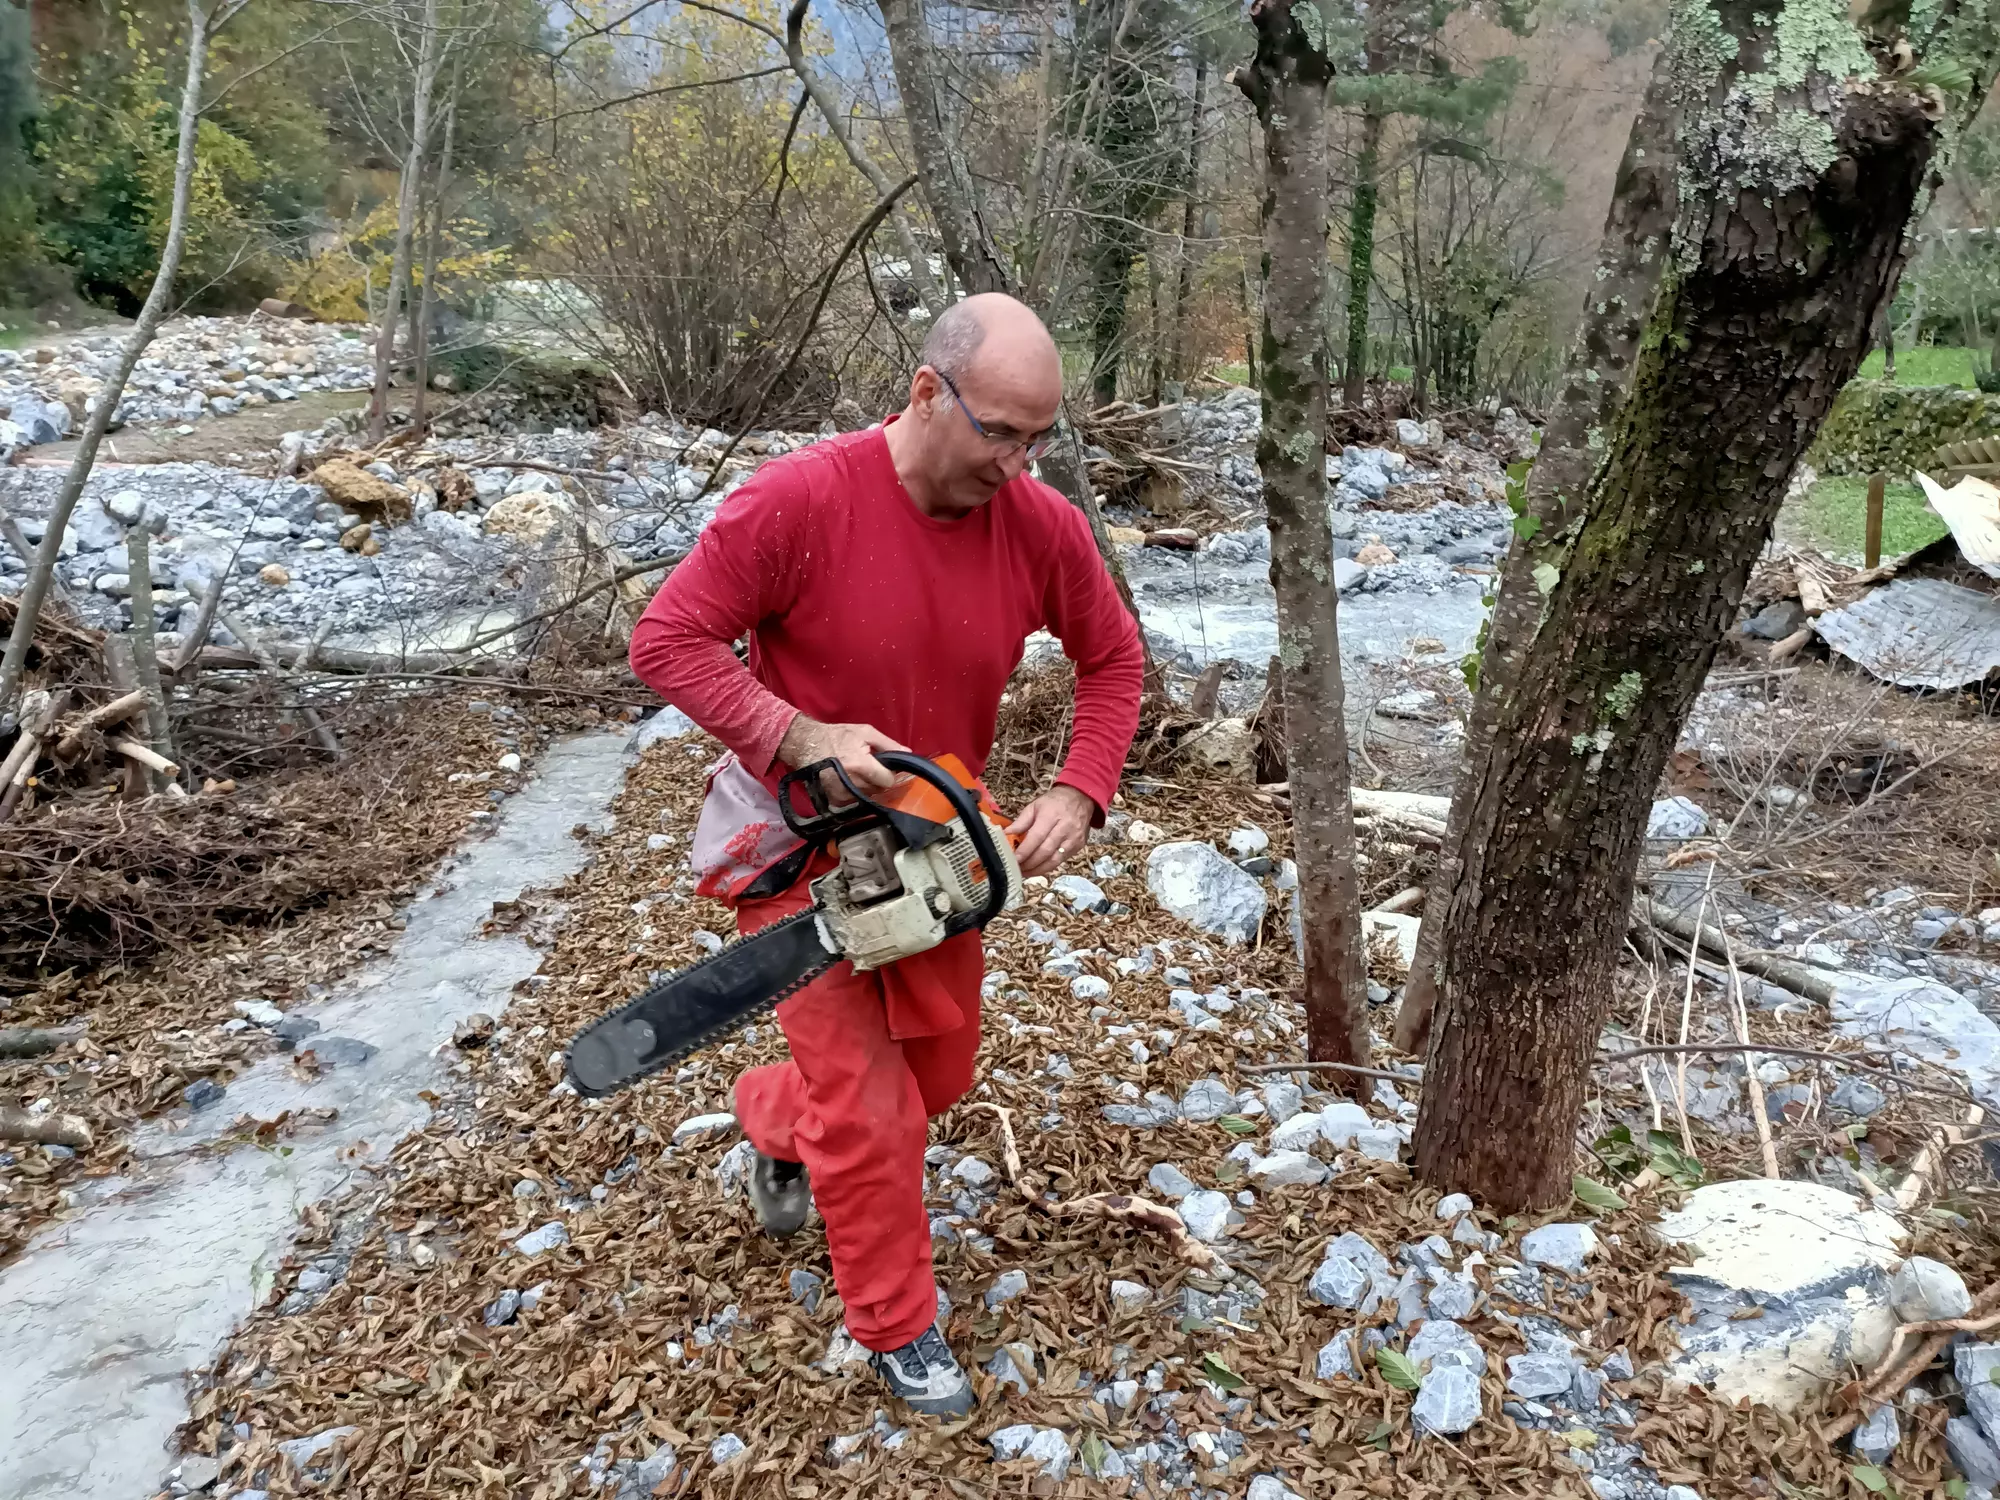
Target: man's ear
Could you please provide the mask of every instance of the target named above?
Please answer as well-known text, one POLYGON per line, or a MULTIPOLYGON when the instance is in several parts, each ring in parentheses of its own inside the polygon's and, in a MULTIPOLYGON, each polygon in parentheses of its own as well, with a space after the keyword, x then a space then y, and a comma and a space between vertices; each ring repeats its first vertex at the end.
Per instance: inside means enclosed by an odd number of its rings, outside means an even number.
POLYGON ((913 407, 935 401, 944 394, 944 386, 933 368, 927 364, 919 367, 913 376, 910 388, 910 402, 913 407))

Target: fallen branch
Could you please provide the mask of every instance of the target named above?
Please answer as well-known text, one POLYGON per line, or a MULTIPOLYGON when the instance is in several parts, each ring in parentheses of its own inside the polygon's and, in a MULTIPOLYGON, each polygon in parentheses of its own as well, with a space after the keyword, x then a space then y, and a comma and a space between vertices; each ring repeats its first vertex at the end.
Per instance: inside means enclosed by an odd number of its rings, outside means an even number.
POLYGON ((1426 893, 1425 887, 1413 886, 1401 890, 1372 909, 1375 913, 1406 914, 1423 903, 1426 893))
MULTIPOLYGON (((1766 1098, 1758 1072, 1759 1064, 1757 1055, 1746 1055, 1746 1072, 1750 1097, 1750 1103, 1766 1177, 1775 1181, 1782 1176, 1772 1136, 1766 1098)), ((1750 1041, 1746 1008, 1743 1001, 1741 977, 1731 950, 1729 954, 1729 968, 1733 1008, 1739 1040, 1746 1044, 1750 1041)))
POLYGON ((1948 1151, 1957 1145, 1963 1144, 1966 1138, 1984 1119, 1984 1110, 1976 1104, 1970 1107, 1963 1125, 1946 1125, 1939 1128, 1921 1150, 1911 1170, 1897 1189, 1895 1199, 1898 1209, 1906 1211, 1914 1208, 1923 1195, 1931 1177, 1940 1172, 1948 1151))
POLYGON ((1912 1380, 1925 1371, 1959 1331, 1973 1324, 1975 1331, 1991 1325, 1987 1320, 2000 1308, 2000 1281, 1984 1289, 1974 1301, 1966 1318, 1943 1323, 1902 1325, 1897 1328, 1888 1353, 1873 1380, 1859 1393, 1854 1410, 1819 1431, 1821 1441, 1831 1444, 1846 1436, 1875 1408, 1895 1398, 1912 1380), (1919 1331, 1929 1331, 1924 1343, 1902 1363, 1896 1363, 1896 1355, 1909 1335, 1919 1331))
POLYGON ((1333 1071, 1415 1085, 1422 1084, 1422 1070, 1399 1072, 1346 1063, 1301 1061, 1297 1062, 1258 1064, 1236 1064, 1235 1071, 1242 1074, 1260 1075, 1299 1071, 1333 1071))
POLYGON ((0 1058, 24 1058, 44 1055, 61 1047, 81 1040, 87 1031, 83 1024, 75 1024, 50 1028, 24 1027, 0 1027, 0 1058))
MULTIPOLYGON (((322 645, 314 651, 309 643, 265 643, 262 648, 281 666, 291 667, 310 650, 315 669, 325 672, 370 675, 416 672, 470 676, 499 676, 526 670, 522 664, 505 658, 471 658, 444 652, 373 653, 322 645)), ((198 664, 204 668, 228 669, 261 666, 257 658, 249 651, 209 645, 198 653, 198 664)), ((507 634, 530 622, 524 621, 504 629, 495 636, 507 634)))
POLYGON ((0 1140, 55 1145, 77 1150, 88 1149, 94 1142, 87 1122, 78 1116, 50 1111, 39 1114, 14 1106, 0 1106, 0 1140))
POLYGON ((133 690, 85 713, 62 728, 53 751, 54 758, 66 764, 72 762, 84 752, 86 736, 127 720, 146 706, 145 690, 133 690))
MULTIPOLYGON (((276 658, 236 616, 224 611, 219 614, 224 624, 275 681, 283 683, 284 674, 276 658)), ((296 711, 330 759, 338 761, 345 757, 339 741, 315 709, 309 706, 302 706, 296 711)), ((301 649, 304 660, 312 661, 322 649, 315 640, 301 649)), ((292 718, 293 710, 287 709, 282 711, 287 719, 292 718)))
POLYGON ((1028 1199, 1031 1206, 1050 1217, 1072 1219, 1097 1219, 1163 1235, 1184 1263, 1223 1280, 1232 1280, 1235 1273, 1213 1248, 1194 1238, 1176 1212, 1153 1202, 1123 1194, 1102 1193, 1054 1205, 1039 1199, 1028 1199))
MULTIPOLYGON (((1785 989, 1822 1004, 1831 1004, 1837 986, 1830 976, 1807 965, 1772 956, 1746 952, 1737 961, 1741 967, 1785 989)), ((1649 922, 1726 960, 1732 949, 1720 932, 1649 897, 1635 910, 1635 925, 1643 927, 1649 922)))
POLYGON ((1829 1051, 1760 1044, 1677 1044, 1650 1045, 1602 1051, 1598 1054, 1599 1060, 1614 1061, 1650 1055, 1697 1054, 1724 1055, 1765 1054, 1816 1059, 1839 1064, 1856 1072, 1881 1079, 1908 1090, 1939 1095, 1961 1101, 1970 1101, 1975 1097, 1964 1089, 1921 1083, 1890 1071, 1870 1067, 1855 1061, 1853 1055, 1829 1051))

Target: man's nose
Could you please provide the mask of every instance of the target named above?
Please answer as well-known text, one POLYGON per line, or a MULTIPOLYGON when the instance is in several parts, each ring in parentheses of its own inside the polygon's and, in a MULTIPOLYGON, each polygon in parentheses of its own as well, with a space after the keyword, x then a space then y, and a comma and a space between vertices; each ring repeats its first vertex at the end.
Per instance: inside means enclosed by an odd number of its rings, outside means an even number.
POLYGON ((1000 462, 1000 466, 1010 482, 1024 472, 1031 461, 1028 457, 1025 447, 1015 447, 1000 462))

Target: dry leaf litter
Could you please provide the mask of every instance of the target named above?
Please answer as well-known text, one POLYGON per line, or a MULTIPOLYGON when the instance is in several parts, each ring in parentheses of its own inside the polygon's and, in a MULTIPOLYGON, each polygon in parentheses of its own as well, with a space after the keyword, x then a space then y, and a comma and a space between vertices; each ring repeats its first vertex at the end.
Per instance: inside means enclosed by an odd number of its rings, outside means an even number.
MULTIPOLYGON (((1641 1206, 1596 1221, 1596 1252, 1574 1273, 1523 1262, 1525 1223, 1447 1211, 1398 1164, 1323 1140, 1305 1150, 1327 1180, 1276 1187, 1250 1171, 1302 1100, 1289 1078, 1238 1075, 1236 1064, 1296 1058, 1302 1041, 1282 912, 1268 912, 1252 943, 1232 948, 1161 915, 1146 892, 1143 844, 1094 842, 1090 877, 1104 904, 1037 886, 1026 908, 989 928, 986 1039, 974 1094, 935 1124, 927 1177, 948 1337, 978 1372, 979 1410, 954 1427, 908 1422, 851 1356, 817 1224, 782 1245, 759 1234, 742 1188, 746 1150, 721 1112, 738 1071, 783 1055, 769 1017, 663 1078, 605 1101, 579 1102, 561 1082, 561 1048, 578 1026, 729 933, 727 912, 692 895, 685 857, 711 744, 657 745, 634 770, 589 867, 541 903, 564 910, 546 960, 488 1039, 468 1038, 428 1127, 398 1146, 367 1193, 313 1209, 265 1307, 248 1321, 195 1395, 187 1449, 220 1457, 224 1485, 282 1496, 861 1495, 892 1485, 911 1494, 1590 1497, 1592 1476, 1671 1498, 1850 1493, 1849 1460, 1818 1437, 1817 1422, 1663 1390, 1659 1370, 1684 1310, 1641 1206), (1415 1374, 1453 1363, 1451 1326, 1424 1304, 1440 1292, 1462 1303, 1456 1324, 1476 1341, 1478 1421, 1454 1435, 1420 1435, 1393 1353, 1415 1349, 1415 1374), (1172 1201, 1191 1224, 1210 1214, 1228 1277, 1197 1272, 1163 1235, 1059 1216, 1060 1205, 1106 1192, 1172 1201), (1359 1236, 1382 1259, 1381 1302, 1361 1313, 1323 1304, 1307 1288, 1341 1235, 1359 1236), (1531 1406, 1507 1390, 1507 1355, 1560 1351, 1588 1373, 1531 1406), (999 1114, 1008 1110, 1023 1176, 1011 1183, 999 1114)), ((1240 786, 1182 783, 1129 802, 1166 837, 1214 840, 1254 826, 1282 862, 1289 836, 1276 798, 1240 786)), ((1888 1472, 1904 1494, 1934 1493, 1943 1476, 1942 1405, 1918 1411, 1888 1472)), ((1413 1108, 1390 1086, 1365 1085, 1373 1153, 1390 1156, 1413 1108)), ((532 900, 498 919, 533 920, 532 900)))

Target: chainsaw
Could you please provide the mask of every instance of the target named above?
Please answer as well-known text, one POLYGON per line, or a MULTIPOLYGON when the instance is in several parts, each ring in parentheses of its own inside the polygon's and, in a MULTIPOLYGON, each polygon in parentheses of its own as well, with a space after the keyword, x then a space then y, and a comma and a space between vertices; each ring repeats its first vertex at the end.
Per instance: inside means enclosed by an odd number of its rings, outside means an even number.
POLYGON ((786 998, 844 959, 858 971, 873 970, 933 948, 956 934, 979 929, 1020 900, 1020 870, 997 808, 954 755, 932 760, 907 752, 881 751, 875 758, 904 778, 876 797, 857 789, 837 760, 827 759, 785 774, 778 786, 778 804, 788 828, 810 848, 831 848, 837 865, 811 883, 812 906, 743 937, 668 977, 579 1032, 567 1052, 566 1078, 580 1096, 602 1097, 655 1073, 786 998), (852 799, 836 805, 829 796, 821 773, 834 776, 852 799), (812 811, 800 813, 793 792, 801 793, 812 811))

